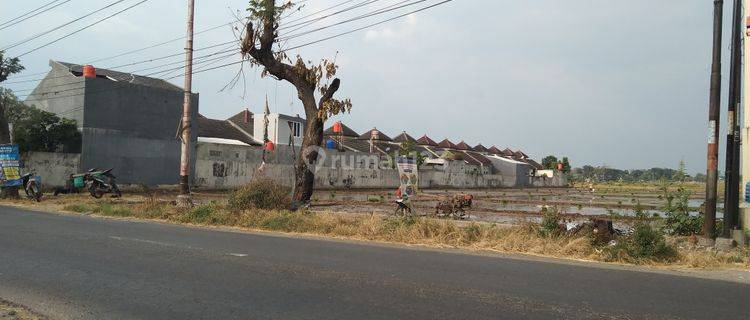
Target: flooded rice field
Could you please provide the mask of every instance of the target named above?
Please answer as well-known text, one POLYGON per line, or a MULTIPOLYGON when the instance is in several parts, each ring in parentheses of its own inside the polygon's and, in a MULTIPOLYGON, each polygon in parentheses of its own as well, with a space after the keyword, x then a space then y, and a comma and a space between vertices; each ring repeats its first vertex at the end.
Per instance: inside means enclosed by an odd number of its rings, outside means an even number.
MULTIPOLYGON (((670 187, 666 193, 663 187, 652 185, 632 185, 628 186, 605 186, 597 188, 543 188, 462 190, 456 189, 441 190, 437 189, 423 190, 413 202, 419 215, 435 213, 435 207, 439 200, 459 194, 470 194, 474 196, 473 207, 467 211, 469 220, 503 223, 519 223, 525 221, 538 221, 541 217, 541 212, 544 207, 558 209, 570 220, 583 220, 592 217, 603 217, 622 220, 627 220, 635 216, 636 208, 640 208, 647 216, 664 216, 663 210, 669 196, 675 194, 677 187, 670 187)), ((314 193, 312 210, 318 211, 383 214, 392 214, 396 207, 394 193, 390 190, 318 190, 314 193)), ((684 186, 684 195, 689 197, 687 204, 693 214, 699 214, 703 201, 703 186, 698 184, 684 186)))

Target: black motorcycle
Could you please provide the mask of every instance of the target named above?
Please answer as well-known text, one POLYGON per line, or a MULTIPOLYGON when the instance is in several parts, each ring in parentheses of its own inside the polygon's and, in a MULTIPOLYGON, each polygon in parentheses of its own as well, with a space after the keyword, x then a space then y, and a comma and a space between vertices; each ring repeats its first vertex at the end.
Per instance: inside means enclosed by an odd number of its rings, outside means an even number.
POLYGON ((21 176, 22 183, 24 190, 26 194, 29 199, 33 199, 38 202, 40 202, 42 197, 42 193, 39 185, 32 171, 21 176))
POLYGON ((113 168, 101 171, 95 168, 88 170, 84 177, 88 190, 93 198, 101 198, 106 193, 112 193, 114 197, 121 197, 122 194, 116 183, 116 177, 111 172, 113 168))

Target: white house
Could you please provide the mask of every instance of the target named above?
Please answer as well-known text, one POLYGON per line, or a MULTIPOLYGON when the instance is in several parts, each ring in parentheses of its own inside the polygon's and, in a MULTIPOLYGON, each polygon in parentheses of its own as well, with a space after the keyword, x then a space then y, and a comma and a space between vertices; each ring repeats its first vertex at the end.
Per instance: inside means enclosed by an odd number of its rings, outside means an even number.
MULTIPOLYGON (((277 145, 290 145, 292 140, 295 146, 299 146, 302 144, 304 132, 305 119, 298 116, 292 116, 276 113, 272 113, 268 115, 268 139, 277 145)), ((260 114, 257 114, 253 116, 254 124, 253 136, 258 141, 263 141, 264 133, 264 115, 260 114)))

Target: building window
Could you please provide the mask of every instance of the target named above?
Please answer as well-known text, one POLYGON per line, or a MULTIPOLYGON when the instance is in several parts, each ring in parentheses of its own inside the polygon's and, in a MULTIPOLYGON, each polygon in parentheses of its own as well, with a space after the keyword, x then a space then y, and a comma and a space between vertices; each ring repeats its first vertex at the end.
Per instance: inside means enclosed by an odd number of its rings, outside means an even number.
POLYGON ((301 128, 301 124, 302 123, 289 121, 292 132, 293 137, 298 138, 302 137, 301 128))

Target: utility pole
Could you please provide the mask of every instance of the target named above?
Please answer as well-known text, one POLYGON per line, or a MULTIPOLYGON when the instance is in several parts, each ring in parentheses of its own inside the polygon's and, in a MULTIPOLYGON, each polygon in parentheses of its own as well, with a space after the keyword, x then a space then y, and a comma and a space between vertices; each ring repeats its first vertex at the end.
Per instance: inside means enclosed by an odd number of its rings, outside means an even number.
POLYGON ((707 178, 705 208, 705 216, 703 228, 704 236, 708 243, 713 243, 715 230, 716 206, 717 201, 718 161, 718 145, 720 108, 721 78, 721 60, 723 0, 714 0, 713 48, 710 84, 709 113, 709 135, 707 149, 707 178))
POLYGON ((187 206, 192 206, 192 202, 190 193, 189 178, 190 171, 191 123, 192 73, 193 51, 193 33, 194 11, 194 0, 188 0, 187 33, 187 37, 185 50, 186 56, 185 67, 184 96, 182 122, 181 131, 181 147, 180 170, 180 194, 177 199, 178 205, 187 206))
POLYGON ((740 87, 741 79, 741 31, 742 9, 740 0, 734 0, 733 7, 733 17, 731 26, 732 34, 731 56, 729 93, 728 100, 728 120, 726 148, 725 179, 724 214, 724 222, 721 236, 725 238, 730 237, 731 230, 737 227, 738 214, 739 208, 739 146, 740 142, 739 121, 739 110, 741 91, 740 87))

